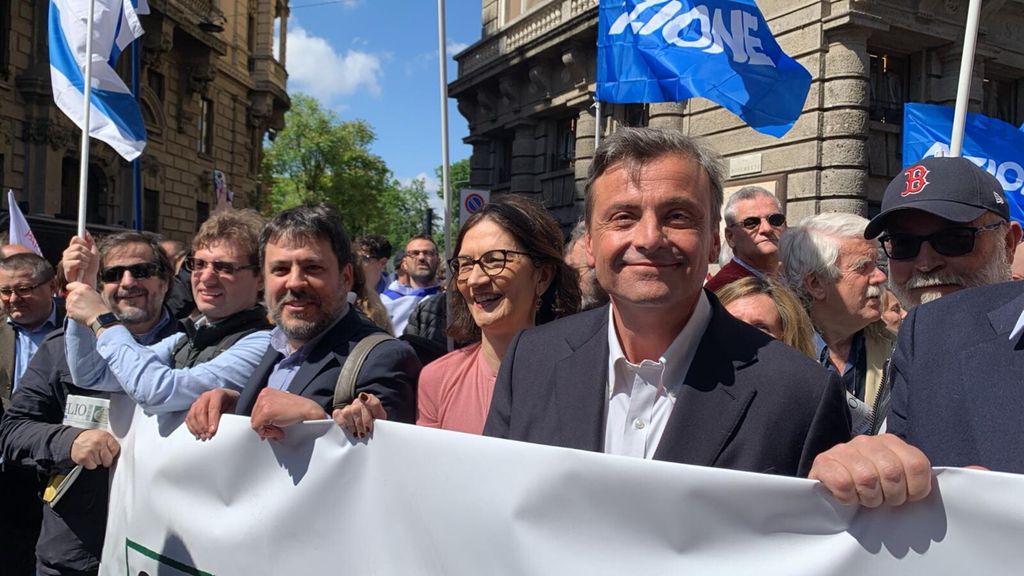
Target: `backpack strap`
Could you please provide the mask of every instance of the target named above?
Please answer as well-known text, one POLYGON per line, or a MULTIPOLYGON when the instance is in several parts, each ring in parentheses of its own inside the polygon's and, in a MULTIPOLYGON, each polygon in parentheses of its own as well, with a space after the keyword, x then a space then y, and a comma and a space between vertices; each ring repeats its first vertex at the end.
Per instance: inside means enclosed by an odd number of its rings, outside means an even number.
POLYGON ((370 353, 377 345, 390 340, 397 340, 384 332, 378 332, 368 335, 359 341, 346 359, 339 374, 335 387, 332 404, 335 410, 349 405, 355 397, 355 388, 356 380, 363 364, 370 353))

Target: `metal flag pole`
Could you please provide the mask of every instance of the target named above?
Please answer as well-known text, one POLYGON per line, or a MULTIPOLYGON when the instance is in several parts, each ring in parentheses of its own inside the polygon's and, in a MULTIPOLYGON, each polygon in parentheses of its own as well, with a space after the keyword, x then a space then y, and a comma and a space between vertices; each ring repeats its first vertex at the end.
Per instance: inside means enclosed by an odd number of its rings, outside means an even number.
MULTIPOLYGON (((141 154, 132 163, 133 219, 133 228, 137 231, 143 230, 142 213, 142 204, 143 200, 142 193, 141 154)), ((141 46, 141 42, 137 40, 131 43, 131 64, 132 70, 131 89, 136 101, 140 103, 141 46)))
POLYGON ((451 257, 451 241, 450 218, 451 206, 450 201, 449 166, 448 118, 447 107, 448 103, 447 74, 446 37, 445 22, 445 0, 438 0, 438 26, 439 60, 440 109, 441 115, 442 185, 444 208, 444 216, 443 221, 445 245, 445 261, 451 257))
POLYGON ((90 0, 89 3, 85 50, 86 54, 83 75, 83 90, 84 96, 83 125, 81 143, 78 219, 77 234, 80 238, 84 238, 86 229, 86 218, 88 187, 88 165, 90 150, 90 124, 92 81, 93 34, 95 7, 95 0, 90 0))
POLYGON ((594 149, 596 150, 600 144, 602 128, 601 102, 595 98, 594 106, 595 110, 595 126, 594 149))
POLYGON ((965 128, 967 111, 969 103, 974 61, 981 8, 981 0, 970 0, 967 17, 957 96, 954 115, 953 129, 951 137, 950 156, 955 157, 961 157, 965 128))

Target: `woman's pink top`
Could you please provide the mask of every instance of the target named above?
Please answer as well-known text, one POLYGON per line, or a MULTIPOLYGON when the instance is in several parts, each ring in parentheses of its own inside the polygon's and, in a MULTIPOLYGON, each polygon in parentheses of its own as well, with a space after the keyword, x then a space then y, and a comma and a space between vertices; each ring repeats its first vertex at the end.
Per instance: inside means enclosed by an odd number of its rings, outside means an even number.
POLYGON ((481 352, 481 344, 476 344, 453 351, 424 367, 419 375, 417 425, 478 434, 482 433, 490 405, 497 374, 487 364, 481 352))

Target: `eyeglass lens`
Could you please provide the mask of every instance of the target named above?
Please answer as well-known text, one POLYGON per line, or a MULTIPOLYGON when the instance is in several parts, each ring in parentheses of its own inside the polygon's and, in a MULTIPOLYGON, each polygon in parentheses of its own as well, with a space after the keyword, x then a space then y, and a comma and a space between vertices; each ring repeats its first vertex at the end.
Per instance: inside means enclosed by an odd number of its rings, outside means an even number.
POLYGON ((154 263, 140 263, 127 266, 115 266, 103 269, 100 275, 102 281, 108 283, 119 282, 123 277, 125 271, 129 271, 134 279, 145 279, 157 273, 159 269, 158 265, 154 263))
POLYGON ((767 220, 770 226, 775 227, 780 227, 785 224, 785 216, 781 213, 775 213, 765 217, 761 217, 753 216, 743 219, 740 223, 745 229, 752 230, 760 226, 762 219, 767 220))

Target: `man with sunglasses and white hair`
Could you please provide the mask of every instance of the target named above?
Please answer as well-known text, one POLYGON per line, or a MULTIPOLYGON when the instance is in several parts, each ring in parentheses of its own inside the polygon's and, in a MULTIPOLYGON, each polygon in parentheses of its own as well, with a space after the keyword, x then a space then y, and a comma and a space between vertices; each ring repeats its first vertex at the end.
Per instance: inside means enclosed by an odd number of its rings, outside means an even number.
POLYGON ((781 234, 786 230, 786 219, 778 199, 766 189, 758 186, 746 186, 731 195, 724 209, 725 239, 734 254, 732 260, 707 282, 706 288, 713 292, 728 284, 745 277, 755 276, 759 278, 776 275, 779 269, 778 247, 781 234))
POLYGON ((1021 376, 1024 371, 1024 292, 1019 282, 1008 282, 1013 251, 1021 236, 1020 225, 1009 221, 1009 210, 999 181, 964 158, 930 158, 909 167, 887 187, 882 211, 866 229, 865 237, 881 236, 882 245, 889 256, 893 289, 910 311, 902 324, 891 364, 891 400, 885 421, 888 434, 871 437, 862 436, 819 455, 809 476, 822 481, 841 501, 869 506, 890 505, 923 499, 931 490, 931 466, 979 466, 1000 472, 1024 473, 1024 421, 1020 416, 1021 376))
MULTIPOLYGON (((253 373, 269 343, 269 324, 265 308, 258 303, 263 281, 258 264, 258 238, 264 222, 261 216, 250 210, 220 212, 204 222, 193 242, 193 256, 186 259, 182 268, 190 271, 193 296, 201 316, 196 320, 184 319, 182 332, 150 346, 138 344, 123 325, 127 322, 123 313, 117 317, 94 289, 85 283, 71 283, 68 296, 67 358, 76 384, 84 388, 113 392, 124 391, 149 413, 163 413, 187 410, 204 391, 225 387, 240 390, 253 373)), ((79 270, 86 270, 85 278, 92 278, 95 258, 88 242, 75 238, 64 254, 64 265, 69 278, 75 278, 79 270)), ((129 266, 103 269, 101 279, 105 282, 117 276, 146 271, 129 266)))

